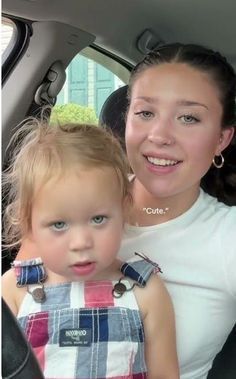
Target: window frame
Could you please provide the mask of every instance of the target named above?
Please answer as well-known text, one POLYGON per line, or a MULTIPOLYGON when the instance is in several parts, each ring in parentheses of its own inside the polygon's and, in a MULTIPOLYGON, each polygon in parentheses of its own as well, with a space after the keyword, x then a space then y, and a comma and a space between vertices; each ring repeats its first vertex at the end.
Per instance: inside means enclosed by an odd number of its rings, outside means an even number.
POLYGON ((32 29, 30 23, 16 18, 10 17, 6 14, 2 14, 2 26, 3 24, 3 20, 8 20, 13 26, 13 33, 9 43, 2 55, 2 86, 10 73, 21 57, 28 46, 29 40, 32 35, 32 29))
MULTIPOLYGON (((98 47, 94 44, 92 44, 77 52, 66 68, 67 78, 63 87, 57 97, 56 106, 62 107, 73 103, 83 107, 89 107, 95 111, 97 119, 99 119, 100 110, 101 106, 98 106, 100 102, 104 103, 110 95, 108 92, 107 98, 102 96, 98 96, 99 86, 99 85, 95 78, 91 73, 93 68, 101 66, 107 71, 115 77, 114 80, 112 92, 121 86, 126 85, 129 81, 130 73, 132 66, 120 58, 98 47), (73 82, 71 76, 73 72, 73 60, 80 57, 86 59, 89 65, 86 69, 87 77, 83 71, 79 71, 78 79, 78 87, 74 88, 73 82), (74 90, 79 92, 78 99, 76 94, 74 102, 71 98, 71 93, 74 90), (84 92, 83 99, 80 99, 80 93, 84 92)), ((101 90, 105 90, 107 84, 109 89, 109 78, 108 83, 101 82, 101 90)), ((61 107, 60 112, 63 112, 61 107)), ((76 66, 76 59, 74 63, 76 66)))

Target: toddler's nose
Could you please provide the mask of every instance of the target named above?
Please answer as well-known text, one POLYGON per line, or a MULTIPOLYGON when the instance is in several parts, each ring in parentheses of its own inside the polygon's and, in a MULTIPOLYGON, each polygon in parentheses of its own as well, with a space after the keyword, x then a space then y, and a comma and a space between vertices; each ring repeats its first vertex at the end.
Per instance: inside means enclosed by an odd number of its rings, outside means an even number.
POLYGON ((78 229, 72 233, 70 243, 70 250, 73 251, 81 251, 89 249, 93 246, 93 241, 92 236, 90 232, 87 228, 80 228, 78 229))

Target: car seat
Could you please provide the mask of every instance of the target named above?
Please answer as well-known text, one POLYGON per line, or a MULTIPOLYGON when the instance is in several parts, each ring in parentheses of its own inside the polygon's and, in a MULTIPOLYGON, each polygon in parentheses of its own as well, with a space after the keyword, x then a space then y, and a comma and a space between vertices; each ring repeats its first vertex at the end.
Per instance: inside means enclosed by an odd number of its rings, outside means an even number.
POLYGON ((15 317, 3 299, 2 300, 2 378, 5 379, 44 379, 44 375, 42 373, 37 360, 19 325, 15 317))
MULTIPOLYGON (((126 86, 119 88, 112 93, 107 99, 102 106, 99 118, 100 125, 104 125, 104 124, 112 130, 116 136, 118 136, 125 151, 125 124, 126 116, 128 105, 128 100, 127 96, 128 86, 126 86)), ((207 379, 235 379, 236 377, 236 324, 221 351, 216 357, 213 363, 212 369, 210 371, 207 379)), ((233 205, 236 205, 235 194, 233 200, 233 205)))

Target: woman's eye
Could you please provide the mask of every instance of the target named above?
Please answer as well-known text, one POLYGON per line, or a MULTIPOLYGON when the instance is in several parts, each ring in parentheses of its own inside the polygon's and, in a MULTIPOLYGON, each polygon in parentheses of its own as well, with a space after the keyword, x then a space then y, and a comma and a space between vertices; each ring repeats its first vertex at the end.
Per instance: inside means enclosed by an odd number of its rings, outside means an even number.
POLYGON ((60 231, 68 229, 68 225, 63 221, 57 221, 59 222, 54 222, 51 226, 53 230, 58 231, 60 231))
POLYGON ((147 111, 138 111, 140 112, 135 112, 134 114, 142 118, 143 119, 147 120, 148 119, 152 118, 153 116, 153 112, 147 111))
POLYGON ((180 119, 180 120, 186 124, 191 124, 199 122, 200 120, 194 116, 190 115, 184 115, 178 118, 180 119))
POLYGON ((97 224, 95 225, 103 224, 107 218, 108 217, 101 215, 99 215, 92 218, 92 223, 97 224))

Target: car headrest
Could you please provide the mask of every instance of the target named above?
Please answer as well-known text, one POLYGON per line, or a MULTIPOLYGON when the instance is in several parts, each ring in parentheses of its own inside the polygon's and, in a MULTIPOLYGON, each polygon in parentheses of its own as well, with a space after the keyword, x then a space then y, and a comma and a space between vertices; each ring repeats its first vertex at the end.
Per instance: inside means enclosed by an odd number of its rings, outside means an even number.
POLYGON ((126 113, 128 105, 127 92, 128 86, 126 85, 121 87, 116 90, 108 97, 104 103, 100 112, 99 119, 99 123, 108 127, 113 131, 114 135, 118 137, 121 143, 123 148, 125 149, 125 123, 126 113))

